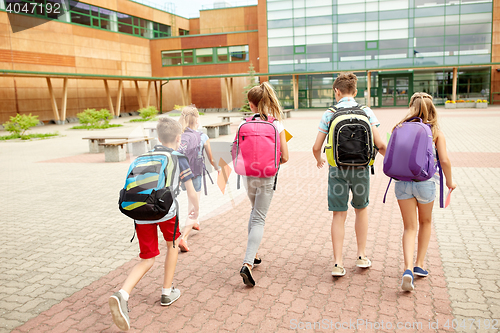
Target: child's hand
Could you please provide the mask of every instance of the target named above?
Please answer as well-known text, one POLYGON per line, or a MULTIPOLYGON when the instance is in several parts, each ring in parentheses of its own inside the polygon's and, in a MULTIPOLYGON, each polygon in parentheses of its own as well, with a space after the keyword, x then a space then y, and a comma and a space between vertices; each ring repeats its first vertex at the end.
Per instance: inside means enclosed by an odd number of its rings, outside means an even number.
POLYGON ((454 190, 457 186, 457 184, 453 182, 450 182, 446 181, 446 185, 449 189, 454 190))
POLYGON ((324 165, 326 161, 324 158, 320 158, 317 162, 317 165, 318 169, 321 169, 324 165))
POLYGON ((188 217, 189 219, 196 220, 198 217, 199 213, 199 209, 197 209, 193 207, 189 212, 188 217))

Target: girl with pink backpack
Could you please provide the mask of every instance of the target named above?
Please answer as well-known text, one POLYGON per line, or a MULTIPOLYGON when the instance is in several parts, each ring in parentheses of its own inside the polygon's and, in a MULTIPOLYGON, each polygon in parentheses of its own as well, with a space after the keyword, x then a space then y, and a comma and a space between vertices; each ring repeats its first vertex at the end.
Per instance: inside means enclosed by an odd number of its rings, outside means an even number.
MULTIPOLYGON (((393 162, 391 150, 397 150, 392 143, 396 141, 396 132, 403 128, 407 122, 414 122, 421 123, 423 127, 430 127, 428 136, 432 135, 432 143, 429 142, 430 152, 434 154, 434 163, 438 164, 437 157, 446 178, 446 185, 451 191, 458 186, 452 180, 451 163, 447 154, 446 141, 443 132, 439 130, 437 112, 430 95, 426 93, 418 92, 411 96, 409 114, 394 127, 384 160, 384 172, 396 180, 395 192, 403 219, 404 229, 402 240, 405 270, 403 274, 401 286, 403 291, 414 291, 414 275, 424 277, 428 275, 428 271, 424 269, 424 262, 431 234, 432 211, 436 193, 436 174, 427 175, 425 180, 418 178, 422 175, 415 171, 415 179, 409 180, 404 177, 396 178, 388 172, 389 164, 394 167, 395 163, 405 161, 404 151, 394 155, 394 164, 393 162), (415 239, 418 227, 418 238, 417 257, 414 265, 413 258, 415 246, 415 239)), ((416 151, 420 142, 416 142, 412 139, 408 143, 410 148, 406 150, 406 155, 416 151)), ((435 171, 436 167, 432 166, 431 170, 435 171)), ((403 132, 397 135, 404 135, 403 132)))
POLYGON ((252 270, 255 264, 260 264, 262 261, 257 254, 263 235, 266 216, 269 209, 274 192, 279 165, 287 162, 289 157, 284 127, 281 121, 283 115, 279 101, 273 88, 267 81, 253 88, 247 93, 250 108, 255 115, 248 118, 239 126, 233 146, 232 151, 234 170, 239 175, 244 176, 244 183, 252 208, 248 224, 248 238, 246 252, 240 274, 245 285, 252 287, 256 284, 252 274, 252 270))

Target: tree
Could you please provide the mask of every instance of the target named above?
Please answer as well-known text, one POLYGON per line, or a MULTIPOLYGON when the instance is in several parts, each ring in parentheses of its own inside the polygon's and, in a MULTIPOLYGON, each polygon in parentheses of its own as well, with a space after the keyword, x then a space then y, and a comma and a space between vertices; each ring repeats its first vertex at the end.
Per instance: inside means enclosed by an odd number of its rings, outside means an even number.
POLYGON ((248 99, 248 93, 251 88, 258 85, 257 81, 255 77, 255 72, 254 67, 252 63, 250 63, 249 70, 250 84, 244 87, 244 94, 245 98, 244 103, 240 110, 242 112, 251 112, 248 99))

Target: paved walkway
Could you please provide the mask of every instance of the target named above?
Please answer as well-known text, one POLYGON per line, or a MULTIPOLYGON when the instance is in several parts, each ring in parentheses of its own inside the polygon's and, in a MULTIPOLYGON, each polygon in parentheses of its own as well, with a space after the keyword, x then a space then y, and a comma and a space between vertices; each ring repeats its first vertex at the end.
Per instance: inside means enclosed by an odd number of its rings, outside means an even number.
MULTIPOLYGON (((165 251, 131 295, 130 306, 132 332, 235 332, 286 332, 302 329, 313 331, 393 331, 401 329, 412 332, 446 331, 489 332, 498 330, 500 315, 500 241, 499 231, 500 147, 492 143, 499 141, 500 107, 486 110, 440 110, 442 127, 445 132, 458 186, 449 209, 434 209, 434 229, 426 262, 431 276, 416 280, 416 292, 402 293, 398 288, 402 271, 401 217, 391 188, 386 205, 381 203, 388 180, 381 171, 382 159, 377 160, 377 173, 372 178, 369 212, 370 225, 367 251, 373 262, 373 268, 364 271, 355 267, 354 213, 349 210, 344 251, 347 276, 337 279, 331 278, 332 252, 330 236, 331 215, 326 206, 326 169, 317 171, 311 151, 321 111, 294 112, 292 118, 285 121, 285 127, 294 137, 289 143, 292 158, 281 170, 277 190, 271 206, 260 251, 263 263, 253 271, 258 285, 253 289, 244 287, 238 273, 246 245, 246 227, 250 206, 243 190, 236 190, 234 173, 224 196, 215 185, 209 185, 209 197, 202 197, 202 230, 190 236, 191 252, 180 254, 174 282, 183 293, 180 299, 169 307, 160 307, 159 300, 165 251)), ((36 128, 37 132, 60 131, 63 137, 29 142, 0 142, 0 168, 3 172, 2 208, 0 214, 3 230, 0 240, 0 332, 118 332, 110 319, 107 298, 120 287, 131 268, 137 262, 138 242, 129 243, 133 233, 132 222, 118 212, 116 197, 129 163, 103 163, 103 155, 89 155, 86 141, 80 139, 90 133, 55 125, 36 128)), ((383 135, 406 113, 403 109, 376 109, 383 135)), ((141 131, 141 127, 122 118, 114 121, 126 125, 121 128, 89 132, 93 134, 118 135, 141 131)), ((217 114, 203 116, 203 123, 218 122, 217 114)), ((213 142, 232 141, 232 135, 220 137, 213 142)), ((181 196, 182 212, 186 211, 186 198, 181 196)))

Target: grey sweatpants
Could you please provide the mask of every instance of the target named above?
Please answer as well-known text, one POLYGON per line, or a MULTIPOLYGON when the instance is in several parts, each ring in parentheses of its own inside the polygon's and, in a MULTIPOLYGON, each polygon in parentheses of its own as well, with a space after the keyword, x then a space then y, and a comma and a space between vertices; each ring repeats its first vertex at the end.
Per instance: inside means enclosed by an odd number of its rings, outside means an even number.
POLYGON ((274 177, 266 178, 248 177, 244 177, 244 184, 252 206, 252 210, 250 216, 248 224, 248 236, 247 247, 244 261, 243 263, 250 264, 253 268, 253 263, 262 239, 264 230, 265 220, 274 193, 273 189, 274 183, 274 177))

